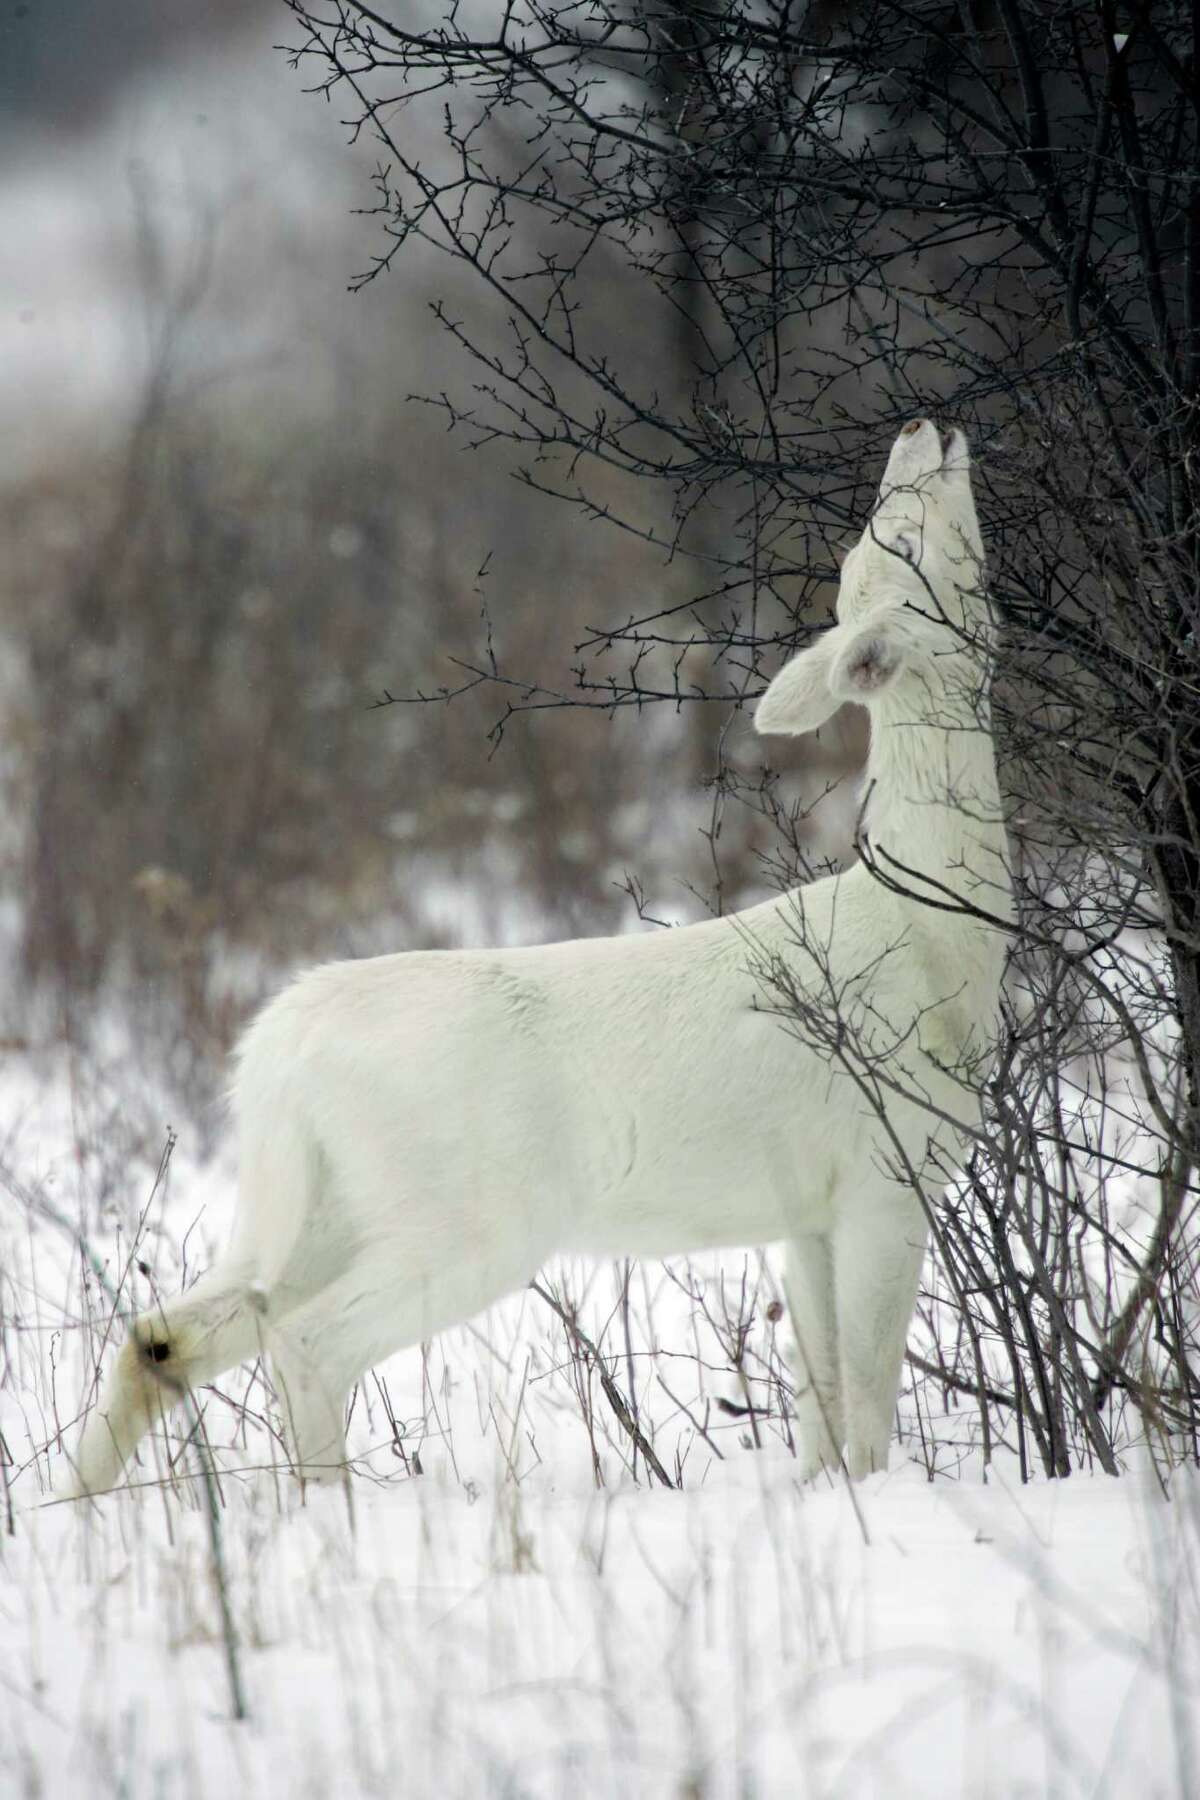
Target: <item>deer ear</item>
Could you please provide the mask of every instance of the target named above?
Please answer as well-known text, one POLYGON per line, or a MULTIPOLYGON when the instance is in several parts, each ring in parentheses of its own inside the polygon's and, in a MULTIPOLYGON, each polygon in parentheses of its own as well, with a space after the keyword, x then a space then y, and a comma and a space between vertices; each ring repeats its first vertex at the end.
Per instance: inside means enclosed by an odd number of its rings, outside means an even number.
POLYGON ((833 715, 843 701, 831 689, 830 678, 837 647, 838 632, 835 627, 814 644, 794 657, 771 682, 756 709, 754 723, 758 733, 798 735, 815 730, 833 715))
POLYGON ((830 674, 830 688, 840 702, 847 701, 867 704, 894 684, 903 667, 904 647, 898 634, 882 622, 866 623, 841 641, 836 650, 830 674))

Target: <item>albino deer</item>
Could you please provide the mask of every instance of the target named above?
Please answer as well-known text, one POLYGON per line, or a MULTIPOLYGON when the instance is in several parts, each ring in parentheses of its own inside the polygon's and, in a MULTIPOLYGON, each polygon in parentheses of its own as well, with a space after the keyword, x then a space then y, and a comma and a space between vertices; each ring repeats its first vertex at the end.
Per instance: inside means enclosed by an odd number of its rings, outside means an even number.
POLYGON ((467 1318, 528 1281, 552 1252, 651 1256, 787 1239, 787 1293, 798 1343, 797 1429, 804 1474, 845 1465, 854 1479, 885 1467, 903 1356, 927 1234, 918 1174, 951 1163, 978 1110, 962 1071, 986 1043, 997 1006, 1009 895, 992 745, 986 724, 988 624, 966 442, 923 419, 906 425, 892 449, 875 511, 841 571, 837 625, 782 668, 756 709, 762 733, 814 731, 849 699, 870 709, 864 862, 737 915, 666 932, 503 951, 414 952, 314 968, 261 1011, 240 1042, 234 1097, 240 1152, 239 1218, 225 1259, 186 1293, 137 1318, 77 1449, 78 1491, 111 1487, 142 1436, 181 1393, 266 1348, 271 1357, 297 1473, 316 1481, 344 1470, 347 1391, 380 1358, 467 1318))

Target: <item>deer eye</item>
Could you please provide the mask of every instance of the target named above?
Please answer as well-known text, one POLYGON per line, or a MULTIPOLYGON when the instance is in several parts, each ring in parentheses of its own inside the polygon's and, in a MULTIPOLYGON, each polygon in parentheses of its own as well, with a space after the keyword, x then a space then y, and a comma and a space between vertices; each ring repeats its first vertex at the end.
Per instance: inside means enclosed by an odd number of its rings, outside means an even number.
POLYGON ((912 537, 902 534, 897 536, 894 546, 895 551, 909 564, 915 564, 917 559, 917 547, 915 541, 912 537))

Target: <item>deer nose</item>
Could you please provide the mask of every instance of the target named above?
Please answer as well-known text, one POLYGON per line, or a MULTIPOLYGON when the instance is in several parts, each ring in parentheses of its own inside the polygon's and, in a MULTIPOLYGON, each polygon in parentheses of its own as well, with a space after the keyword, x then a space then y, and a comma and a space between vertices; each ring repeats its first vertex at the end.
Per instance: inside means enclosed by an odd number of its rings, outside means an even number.
POLYGON ((921 418, 908 422, 901 430, 900 435, 905 437, 914 435, 927 425, 933 425, 937 436, 943 460, 951 449, 954 439, 954 429, 944 427, 931 420, 921 418))

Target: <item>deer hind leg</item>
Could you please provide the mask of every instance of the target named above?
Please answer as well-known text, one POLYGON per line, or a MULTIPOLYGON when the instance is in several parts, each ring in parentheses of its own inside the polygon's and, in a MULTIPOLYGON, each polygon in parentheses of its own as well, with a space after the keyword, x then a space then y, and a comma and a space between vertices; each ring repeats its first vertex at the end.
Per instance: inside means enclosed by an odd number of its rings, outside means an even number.
POLYGON ((347 1395, 354 1384, 376 1361, 429 1335, 427 1316, 377 1255, 358 1257, 339 1275, 273 1320, 268 1340, 288 1448, 295 1472, 306 1482, 338 1482, 346 1466, 345 1416, 347 1395))
POLYGON ((417 1255, 400 1255, 393 1246, 374 1244, 356 1253, 346 1268, 319 1290, 291 1305, 273 1309, 268 1342, 284 1417, 285 1430, 296 1473, 305 1481, 332 1482, 340 1479, 346 1463, 345 1408, 348 1392, 363 1373, 386 1357, 465 1320, 530 1279, 539 1259, 521 1248, 473 1261, 451 1257, 417 1275, 417 1255))
POLYGON ((828 1237, 813 1235, 794 1239, 788 1246, 785 1282, 795 1338, 795 1423, 803 1480, 839 1467, 844 1433, 835 1305, 833 1250, 828 1237))
POLYGON ((261 1349, 260 1318, 253 1303, 248 1271, 240 1268, 211 1271, 184 1295, 172 1298, 135 1319, 110 1375, 88 1417, 75 1456, 74 1491, 81 1496, 114 1487, 139 1442, 188 1392, 261 1349))
POLYGON ((846 1430, 847 1464, 852 1480, 886 1468, 907 1336, 915 1306, 927 1235, 925 1224, 894 1187, 883 1203, 858 1209, 838 1226, 834 1250, 838 1340, 846 1430))
POLYGON ((276 1390, 283 1415, 285 1437, 293 1470, 306 1481, 326 1483, 341 1479, 347 1460, 345 1432, 346 1395, 362 1370, 345 1373, 345 1363, 327 1354, 321 1360, 288 1336, 285 1326, 272 1336, 271 1358, 276 1390))

